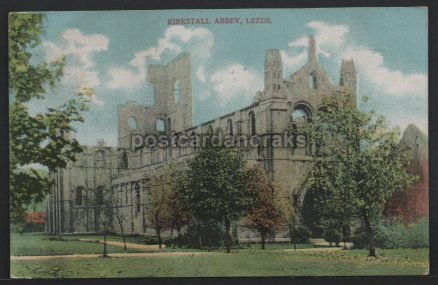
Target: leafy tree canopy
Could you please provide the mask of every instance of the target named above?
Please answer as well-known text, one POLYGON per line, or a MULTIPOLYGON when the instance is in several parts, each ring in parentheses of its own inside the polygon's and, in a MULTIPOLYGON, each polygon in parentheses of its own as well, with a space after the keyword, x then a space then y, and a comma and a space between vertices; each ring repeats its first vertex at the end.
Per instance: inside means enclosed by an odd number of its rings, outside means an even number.
POLYGON ((9 135, 10 167, 9 171, 10 183, 11 220, 15 222, 23 222, 25 209, 33 201, 41 201, 47 192, 52 182, 51 178, 40 175, 33 165, 42 165, 53 171, 57 168, 65 167, 68 161, 75 159, 75 155, 81 151, 78 141, 72 138, 71 134, 75 129, 71 126, 75 122, 82 122, 81 112, 87 110, 88 99, 81 93, 57 108, 50 108, 44 113, 31 115, 27 103, 32 100, 43 99, 49 88, 54 89, 56 84, 63 75, 64 57, 49 63, 35 57, 33 52, 41 43, 41 37, 44 32, 43 20, 45 15, 36 13, 11 13, 9 19, 9 65, 8 69, 9 79, 9 89, 11 101, 9 108, 9 135))
POLYGON ((338 219, 342 226, 349 223, 353 217, 358 217, 363 220, 368 231, 370 254, 375 256, 374 234, 371 226, 373 222, 380 218, 386 203, 396 193, 405 189, 415 178, 408 173, 408 162, 406 156, 406 150, 398 141, 399 135, 398 130, 390 130, 382 116, 378 116, 373 112, 363 112, 357 109, 352 103, 350 97, 343 94, 324 98, 325 112, 321 113, 311 126, 311 135, 317 148, 315 157, 317 161, 311 175, 310 186, 326 192, 324 204, 326 218, 338 219))

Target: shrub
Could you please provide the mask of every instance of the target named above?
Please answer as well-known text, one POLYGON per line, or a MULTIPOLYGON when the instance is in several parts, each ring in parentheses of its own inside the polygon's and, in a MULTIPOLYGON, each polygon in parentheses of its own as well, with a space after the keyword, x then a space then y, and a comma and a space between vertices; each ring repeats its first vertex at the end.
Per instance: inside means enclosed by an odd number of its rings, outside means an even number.
POLYGON ((408 243, 410 248, 416 248, 429 247, 429 218, 422 218, 418 223, 414 224, 411 225, 408 229, 408 233, 406 237, 407 245, 408 243))
MULTIPOLYGON (((171 247, 175 248, 178 247, 179 241, 180 243, 178 236, 174 236, 174 237, 165 238, 164 243, 166 246, 167 247, 171 247)), ((185 244, 185 240, 186 236, 182 235, 181 236, 181 244, 183 245, 185 244)))
MULTIPOLYGON (((374 227, 375 231, 376 246, 382 248, 388 249, 401 248, 420 248, 429 246, 429 218, 423 218, 416 223, 406 226, 400 223, 380 224, 374 227)), ((367 236, 364 227, 359 227, 356 231, 352 239, 354 249, 355 248, 366 248, 368 244, 367 236)))
POLYGON ((356 249, 362 249, 367 248, 368 244, 368 240, 365 228, 364 226, 360 226, 354 231, 354 235, 351 237, 351 241, 353 244, 353 248, 356 249))
POLYGON ((224 246, 225 236, 225 228, 223 224, 217 221, 209 220, 200 223, 199 228, 197 223, 195 222, 190 223, 187 229, 184 239, 186 246, 194 248, 199 248, 199 239, 201 239, 201 244, 202 248, 219 248, 224 246))
POLYGON ((296 243, 308 243, 310 242, 310 238, 312 234, 312 233, 308 227, 304 226, 299 226, 298 228, 293 231, 292 232, 292 241, 294 241, 296 243))
POLYGON ((331 244, 331 243, 335 243, 336 246, 339 246, 342 236, 340 231, 333 227, 327 227, 329 228, 324 228, 323 234, 322 236, 325 240, 331 244))

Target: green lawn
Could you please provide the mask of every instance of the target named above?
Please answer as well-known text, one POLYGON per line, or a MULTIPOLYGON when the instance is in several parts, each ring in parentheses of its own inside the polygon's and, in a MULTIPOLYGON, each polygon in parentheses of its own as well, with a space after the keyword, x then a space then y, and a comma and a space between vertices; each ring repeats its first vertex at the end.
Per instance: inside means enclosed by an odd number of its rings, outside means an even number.
POLYGON ((224 253, 215 253, 211 255, 134 258, 114 258, 73 259, 34 261, 11 261, 11 277, 20 277, 49 278, 60 277, 64 278, 105 277, 153 277, 171 276, 175 277, 190 276, 272 276, 345 275, 413 275, 426 274, 428 270, 428 249, 399 249, 397 250, 379 250, 377 259, 367 257, 367 250, 351 250, 347 251, 337 250, 317 252, 307 251, 258 250, 236 251, 228 255, 224 253))
MULTIPOLYGON (((260 244, 247 244, 241 249, 232 251, 230 255, 224 254, 222 250, 215 250, 211 255, 138 257, 132 258, 121 257, 101 258, 41 260, 11 261, 11 276, 18 277, 51 278, 59 277, 66 278, 120 277, 177 276, 268 276, 347 275, 411 275, 426 274, 428 270, 428 260, 429 252, 428 248, 418 249, 408 249, 378 250, 378 259, 368 258, 366 250, 330 250, 322 249, 292 251, 293 245, 286 243, 273 243, 266 246, 267 250, 260 250, 260 244)), ((11 234, 11 255, 17 256, 24 255, 44 255, 102 253, 102 244, 82 242, 77 238, 102 239, 102 236, 63 236, 61 240, 53 240, 53 237, 43 234, 32 234, 28 233, 23 235, 11 234)), ((108 246, 108 253, 115 253, 124 252, 123 247, 108 246)), ((193 249, 179 249, 167 248, 162 251, 200 251, 193 249)), ((137 237, 128 237, 129 242, 142 243, 141 238, 137 237)), ((315 246, 307 244, 298 244, 297 249, 311 248, 315 246)), ((108 240, 121 241, 121 237, 111 235, 108 240)), ((140 252, 133 249, 127 252, 140 252)))
MULTIPOLYGON (((103 245, 94 243, 82 242, 78 239, 103 240, 103 235, 97 235, 52 236, 42 233, 26 233, 22 235, 15 233, 11 233, 11 255, 16 256, 31 255, 29 256, 42 255, 59 255, 74 254, 97 253, 101 253, 103 245)), ((266 243, 266 250, 283 249, 289 249, 293 248, 293 244, 283 243, 266 243)), ((139 236, 126 236, 126 242, 131 243, 144 244, 144 239, 139 236)), ((186 248, 174 248, 170 247, 163 250, 166 251, 202 251, 198 249, 186 248)), ((108 246, 108 253, 119 253, 124 251, 122 247, 112 246, 108 246)), ((242 244, 242 250, 253 249, 260 249, 260 244, 242 244)), ((122 242, 123 240, 121 236, 111 235, 107 237, 108 241, 113 241, 122 242)), ((310 248, 315 246, 309 244, 297 244, 297 248, 310 248)), ((143 252, 144 251, 134 250, 131 249, 125 252, 143 252)), ((224 250, 212 250, 211 251, 221 252, 224 250)), ((146 252, 154 252, 154 250, 149 250, 146 252)))
MULTIPOLYGON (((15 233, 11 233, 11 255, 15 256, 30 255, 28 256, 43 255, 68 255, 73 254, 96 253, 102 253, 103 248, 102 244, 83 242, 76 240, 73 238, 58 240, 51 240, 51 238, 59 238, 40 233, 26 233, 22 235, 15 233)), ((108 246, 108 252, 113 253, 120 252, 124 252, 123 248, 114 246, 108 246)), ((140 252, 137 250, 128 250, 128 252, 140 252)))

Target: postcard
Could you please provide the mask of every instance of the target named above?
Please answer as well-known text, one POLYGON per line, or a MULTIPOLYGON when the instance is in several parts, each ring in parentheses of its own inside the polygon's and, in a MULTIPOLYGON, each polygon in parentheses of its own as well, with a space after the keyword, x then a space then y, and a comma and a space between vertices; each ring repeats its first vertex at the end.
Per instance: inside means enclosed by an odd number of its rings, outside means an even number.
POLYGON ((14 12, 9 14, 9 121, 11 244, 11 278, 233 277, 250 276, 347 276, 424 275, 429 273, 428 45, 428 9, 423 7, 387 8, 270 9, 26 12, 14 12))

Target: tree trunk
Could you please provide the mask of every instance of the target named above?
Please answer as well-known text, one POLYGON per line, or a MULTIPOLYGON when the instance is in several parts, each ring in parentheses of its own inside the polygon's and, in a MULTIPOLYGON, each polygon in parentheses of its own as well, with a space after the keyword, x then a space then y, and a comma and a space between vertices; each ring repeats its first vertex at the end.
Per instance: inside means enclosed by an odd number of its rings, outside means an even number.
POLYGON ((122 230, 122 237, 124 244, 124 251, 127 251, 126 237, 125 236, 122 230))
POLYGON ((178 224, 177 227, 177 238, 178 248, 182 248, 182 241, 181 228, 178 224))
POLYGON ((376 249, 374 233, 373 229, 372 229, 369 217, 366 215, 364 215, 364 221, 367 234, 368 238, 369 248, 369 256, 372 257, 376 257, 376 249))
POLYGON ((101 257, 108 257, 107 252, 107 233, 105 229, 104 232, 104 239, 103 252, 103 256, 101 257))
POLYGON ((117 218, 120 228, 122 234, 122 238, 124 243, 124 250, 127 251, 126 238, 124 233, 123 222, 120 216, 118 215, 120 214, 117 214, 117 218))
POLYGON ((266 233, 263 231, 261 231, 261 249, 264 250, 265 248, 266 237, 266 233))
POLYGON ((230 221, 228 217, 225 218, 226 236, 226 252, 229 253, 231 252, 231 228, 230 221))
POLYGON ((156 232, 159 245, 159 249, 162 249, 162 244, 161 231, 161 227, 159 223, 159 219, 157 213, 155 216, 155 230, 156 232))
MULTIPOLYGON (((297 247, 295 235, 295 223, 294 220, 291 224, 290 222, 290 238, 293 243, 294 251, 298 250, 297 249, 297 247)), ((292 219, 295 220, 295 217, 292 219)))
POLYGON ((157 236, 159 245, 159 249, 162 249, 162 244, 161 231, 159 230, 157 230, 157 236))
POLYGON ((342 226, 342 236, 343 246, 344 244, 343 249, 346 250, 348 249, 346 245, 346 241, 347 231, 346 226, 342 226))
POLYGON ((198 241, 198 245, 199 249, 202 249, 202 240, 201 229, 200 220, 198 219, 197 223, 197 227, 198 241))

